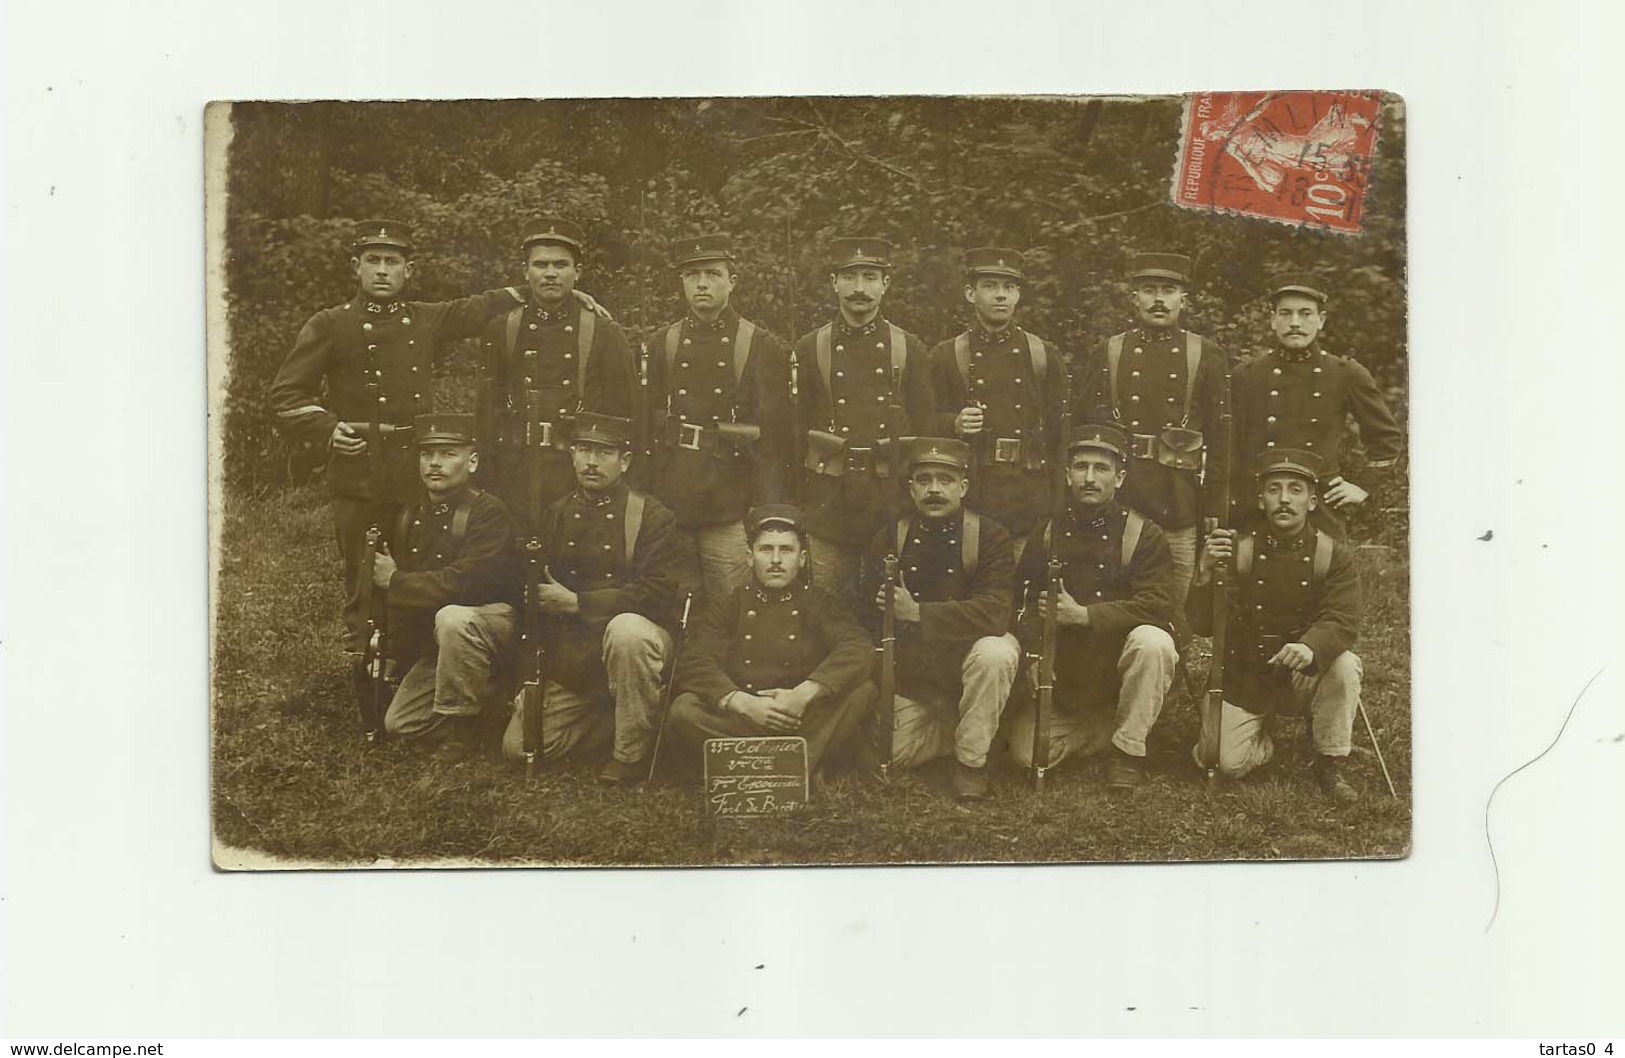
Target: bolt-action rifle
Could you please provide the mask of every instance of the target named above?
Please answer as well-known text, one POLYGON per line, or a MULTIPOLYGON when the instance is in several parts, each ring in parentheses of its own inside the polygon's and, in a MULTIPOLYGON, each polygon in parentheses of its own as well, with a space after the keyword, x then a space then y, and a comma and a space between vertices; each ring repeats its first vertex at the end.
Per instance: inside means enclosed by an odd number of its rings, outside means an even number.
POLYGON ((526 390, 526 412, 523 439, 528 466, 532 535, 524 546, 525 592, 520 651, 522 754, 527 778, 534 778, 540 755, 547 682, 545 636, 545 617, 539 606, 539 591, 545 572, 541 526, 545 508, 543 501, 543 458, 552 441, 537 425, 541 394, 536 390, 526 390))
MULTIPOLYGON (((1199 754, 1209 785, 1215 780, 1222 742, 1223 689, 1227 646, 1227 631, 1229 608, 1228 588, 1230 577, 1230 562, 1216 562, 1213 578, 1212 654, 1201 715, 1202 745, 1199 754)), ((1232 441, 1232 419, 1228 399, 1228 378, 1224 387, 1219 422, 1219 438, 1226 459, 1223 464, 1225 472, 1220 474, 1217 520, 1220 526, 1230 515, 1232 475, 1228 472, 1232 441)))
MULTIPOLYGON (((647 317, 647 292, 640 260, 634 260, 634 269, 638 290, 638 379, 634 411, 637 451, 640 459, 648 460, 652 454, 648 399, 649 373, 649 351, 647 317)), ((647 235, 644 195, 641 190, 639 195, 640 257, 644 239, 647 235)))
MULTIPOLYGON (((1032 752, 1034 792, 1042 794, 1050 762, 1051 740, 1050 734, 1056 661, 1058 600, 1063 584, 1063 566, 1055 550, 1055 532, 1051 529, 1046 568, 1046 588, 1042 596, 1041 635, 1032 752)), ((1055 444, 1057 467, 1052 473, 1051 527, 1056 518, 1067 509, 1066 471, 1071 433, 1071 409, 1064 385, 1058 434, 1055 444)))
POLYGON ((652 781, 656 773, 661 749, 669 718, 675 674, 686 639, 686 633, 694 593, 688 592, 685 596, 679 622, 678 632, 661 697, 661 718, 650 760, 648 779, 652 781))
POLYGON ((795 502, 801 503, 803 491, 803 471, 801 453, 804 440, 801 420, 799 374, 799 359, 794 346, 798 339, 797 310, 796 261, 790 219, 787 214, 785 222, 786 242, 786 260, 788 268, 787 296, 789 328, 788 340, 789 346, 790 441, 789 454, 790 486, 791 495, 795 502))
MULTIPOLYGON (((887 439, 886 463, 888 470, 885 491, 885 537, 887 549, 883 562, 884 576, 881 641, 878 648, 881 654, 879 710, 881 777, 889 782, 894 752, 896 695, 896 621, 894 591, 900 584, 900 561, 895 529, 899 518, 898 505, 901 473, 900 446, 897 430, 893 429, 893 436, 887 439)), ((901 369, 894 369, 891 374, 891 385, 888 397, 888 423, 897 424, 903 422, 903 413, 898 403, 902 382, 901 369)))
MULTIPOLYGON (((359 579, 360 598, 366 617, 365 637, 357 668, 356 692, 364 739, 369 743, 377 741, 383 733, 383 720, 392 692, 393 663, 388 624, 387 593, 374 585, 375 562, 383 541, 382 527, 375 522, 366 529, 359 579)), ((385 503, 384 438, 397 429, 380 421, 351 425, 366 437, 369 489, 374 513, 385 503)), ((366 383, 368 399, 383 418, 385 398, 375 377, 366 383)))

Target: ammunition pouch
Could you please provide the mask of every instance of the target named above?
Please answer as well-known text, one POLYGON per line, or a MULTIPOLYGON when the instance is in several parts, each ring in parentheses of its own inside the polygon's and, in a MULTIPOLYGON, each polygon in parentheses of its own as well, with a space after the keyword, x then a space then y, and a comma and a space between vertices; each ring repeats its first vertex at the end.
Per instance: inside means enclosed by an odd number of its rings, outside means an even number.
POLYGON ((847 439, 833 433, 814 429, 806 431, 807 444, 804 465, 805 469, 833 477, 841 477, 845 471, 847 461, 845 454, 847 439))
POLYGON ((761 429, 757 424, 735 423, 719 423, 716 427, 719 454, 725 451, 738 455, 746 454, 760 437, 761 429))
POLYGON ((1179 470, 1194 471, 1202 469, 1204 440, 1201 432, 1183 427, 1169 426, 1162 429, 1157 438, 1156 460, 1160 465, 1179 470))

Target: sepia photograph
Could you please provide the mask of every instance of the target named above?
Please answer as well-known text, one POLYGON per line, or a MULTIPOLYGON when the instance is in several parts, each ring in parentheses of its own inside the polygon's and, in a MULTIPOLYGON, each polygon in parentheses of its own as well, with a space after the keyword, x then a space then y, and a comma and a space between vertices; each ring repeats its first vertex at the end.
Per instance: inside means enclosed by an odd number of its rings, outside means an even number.
POLYGON ((1411 612, 1405 104, 1391 92, 1250 90, 1159 96, 925 96, 213 102, 207 112, 209 266, 211 813, 214 864, 222 870, 1273 861, 1401 858, 1411 851, 1411 612))

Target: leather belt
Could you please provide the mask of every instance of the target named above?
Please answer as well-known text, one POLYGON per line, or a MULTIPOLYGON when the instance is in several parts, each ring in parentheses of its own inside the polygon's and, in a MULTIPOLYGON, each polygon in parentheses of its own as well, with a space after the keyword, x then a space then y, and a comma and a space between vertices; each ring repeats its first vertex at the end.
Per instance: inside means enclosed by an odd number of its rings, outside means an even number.
POLYGON ((1149 459, 1156 459, 1159 447, 1159 438, 1153 434, 1137 434, 1130 434, 1129 455, 1134 458, 1149 459))
POLYGON ((1023 447, 1021 438, 1007 438, 1000 437, 994 438, 988 461, 995 464, 1017 464, 1022 462, 1022 453, 1023 447))
POLYGON ((677 423, 677 447, 695 451, 700 451, 705 434, 705 428, 702 424, 688 423, 677 423))
POLYGON ((848 446, 845 455, 845 470, 850 473, 873 473, 876 467, 876 449, 872 447, 860 447, 848 446))

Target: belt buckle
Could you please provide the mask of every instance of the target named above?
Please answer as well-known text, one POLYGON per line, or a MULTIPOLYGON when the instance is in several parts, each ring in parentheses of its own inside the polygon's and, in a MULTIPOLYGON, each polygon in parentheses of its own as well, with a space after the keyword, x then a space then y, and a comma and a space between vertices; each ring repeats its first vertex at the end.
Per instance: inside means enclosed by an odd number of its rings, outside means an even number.
POLYGON ((531 421, 526 424, 526 446, 543 447, 551 447, 553 442, 553 423, 546 421, 531 421))
POLYGON ((678 423, 677 447, 699 452, 703 433, 703 425, 691 423, 678 423))
POLYGON ((849 447, 846 451, 846 469, 850 472, 862 473, 872 471, 875 464, 875 450, 871 447, 849 447))
POLYGON ((1130 434, 1130 455, 1135 458, 1150 459, 1155 458, 1158 438, 1151 434, 1130 434))
POLYGON ((997 463, 1012 464, 1020 461, 1021 447, 1021 438, 995 438, 994 445, 993 462, 997 463))

